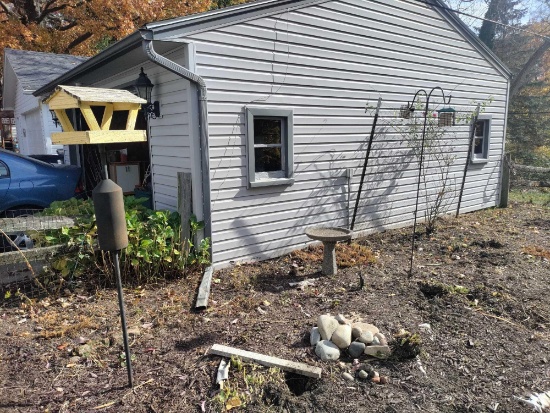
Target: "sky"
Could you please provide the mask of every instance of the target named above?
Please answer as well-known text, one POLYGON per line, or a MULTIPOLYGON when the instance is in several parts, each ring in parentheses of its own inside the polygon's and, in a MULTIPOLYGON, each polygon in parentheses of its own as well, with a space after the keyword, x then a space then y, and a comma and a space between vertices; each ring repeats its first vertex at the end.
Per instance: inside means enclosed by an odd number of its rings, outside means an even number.
MULTIPOLYGON (((458 10, 479 17, 483 18, 487 10, 487 4, 489 0, 474 0, 470 1, 458 0, 446 0, 446 2, 450 8, 458 10)), ((531 20, 536 20, 541 17, 542 11, 544 8, 544 2, 540 0, 528 0, 520 2, 522 6, 528 9, 528 12, 522 21, 522 23, 527 23, 531 20)), ((466 16, 467 15, 460 15, 460 18, 476 32, 479 27, 481 26, 482 20, 466 16)))

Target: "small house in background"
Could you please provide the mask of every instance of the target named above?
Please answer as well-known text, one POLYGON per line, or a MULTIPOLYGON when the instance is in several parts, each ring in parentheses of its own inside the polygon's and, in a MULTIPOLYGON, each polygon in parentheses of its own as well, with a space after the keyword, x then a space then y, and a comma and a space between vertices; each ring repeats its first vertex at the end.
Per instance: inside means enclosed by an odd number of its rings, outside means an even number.
POLYGON ((47 106, 42 103, 41 98, 35 97, 32 93, 59 76, 77 66, 89 58, 62 54, 17 50, 6 48, 4 52, 3 105, 4 110, 13 110, 17 134, 16 141, 17 146, 13 148, 25 155, 57 154, 57 150, 63 150, 63 145, 52 145, 51 138, 51 133, 61 131, 60 125, 54 122, 47 106))
MULTIPOLYGON (((155 23, 151 23, 35 92, 35 96, 46 96, 58 85, 77 84, 102 88, 124 89, 134 82, 142 67, 154 86, 147 98, 146 116, 154 207, 176 209, 178 205, 178 172, 191 173, 192 199, 192 211, 206 222, 205 235, 212 238, 212 257, 215 268, 240 260, 247 261, 276 257, 310 243, 303 230, 311 225, 349 227, 373 117, 364 107, 383 98, 384 118, 399 117, 399 107, 411 101, 417 90, 439 87, 452 94, 452 108, 459 113, 474 110, 476 103, 486 102, 482 141, 472 154, 468 153, 469 124, 457 124, 446 142, 456 150, 456 161, 449 173, 459 187, 466 164, 468 169, 461 212, 498 206, 510 72, 440 0, 427 3, 411 0, 259 0, 232 7, 155 23), (151 107, 160 108, 161 117, 151 113, 151 107)), ((389 130, 375 136, 354 229, 361 234, 411 224, 414 215, 418 181, 418 163, 410 160, 413 148, 389 130)), ((426 204, 421 202, 418 217, 422 217, 426 204)), ((448 208, 456 208, 456 198, 448 208)))

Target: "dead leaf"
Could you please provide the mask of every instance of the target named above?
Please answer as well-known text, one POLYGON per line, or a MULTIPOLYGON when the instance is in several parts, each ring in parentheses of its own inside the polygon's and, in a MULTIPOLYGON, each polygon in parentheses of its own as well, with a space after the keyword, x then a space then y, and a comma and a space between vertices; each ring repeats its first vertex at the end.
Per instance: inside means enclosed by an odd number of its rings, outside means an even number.
POLYGON ((238 396, 236 396, 229 399, 226 404, 226 410, 228 411, 234 408, 240 407, 243 404, 238 396))

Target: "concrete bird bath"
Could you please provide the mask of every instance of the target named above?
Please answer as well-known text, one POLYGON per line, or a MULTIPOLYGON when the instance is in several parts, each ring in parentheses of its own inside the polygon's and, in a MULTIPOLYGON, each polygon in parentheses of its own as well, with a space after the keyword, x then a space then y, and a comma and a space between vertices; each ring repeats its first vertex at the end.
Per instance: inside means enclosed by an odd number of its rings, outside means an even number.
POLYGON ((324 250, 322 269, 322 275, 336 275, 337 269, 335 251, 335 246, 337 242, 351 239, 352 231, 347 229, 332 227, 310 227, 304 231, 309 238, 323 242, 324 250))

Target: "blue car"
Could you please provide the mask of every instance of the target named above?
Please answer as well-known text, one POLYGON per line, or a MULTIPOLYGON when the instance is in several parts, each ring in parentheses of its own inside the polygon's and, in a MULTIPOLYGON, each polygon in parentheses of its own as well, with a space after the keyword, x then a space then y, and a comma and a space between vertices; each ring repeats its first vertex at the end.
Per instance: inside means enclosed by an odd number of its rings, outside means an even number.
POLYGON ((0 216, 11 217, 21 215, 27 210, 43 209, 55 201, 68 199, 77 195, 80 190, 80 184, 81 168, 70 165, 54 165, 6 150, 0 149, 0 216))

